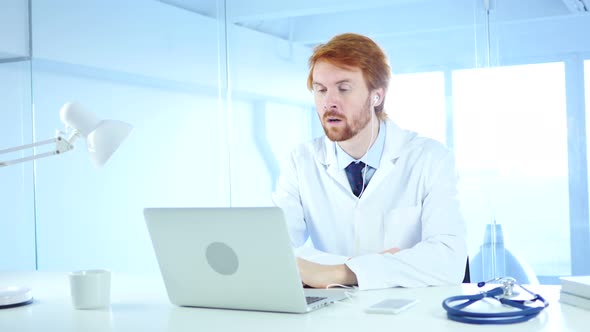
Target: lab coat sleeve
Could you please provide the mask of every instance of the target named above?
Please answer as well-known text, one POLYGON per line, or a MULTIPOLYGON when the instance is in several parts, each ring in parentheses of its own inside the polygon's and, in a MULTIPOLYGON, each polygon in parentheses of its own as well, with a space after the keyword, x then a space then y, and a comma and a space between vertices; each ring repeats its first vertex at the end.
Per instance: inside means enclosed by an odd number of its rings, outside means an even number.
POLYGON ((333 265, 338 264, 343 264, 349 257, 327 253, 314 248, 308 244, 309 235, 306 224, 302 205, 299 192, 299 180, 296 160, 304 159, 299 154, 298 149, 291 153, 289 160, 282 166, 282 171, 275 190, 272 196, 273 203, 282 209, 285 215, 288 228, 295 255, 310 261, 321 264, 333 265))
POLYGON ((355 257, 344 263, 356 274, 359 289, 374 289, 394 287, 419 287, 443 285, 460 283, 463 278, 467 256, 466 233, 466 225, 461 213, 457 193, 457 177, 453 155, 449 151, 437 162, 433 162, 433 167, 426 180, 426 194, 422 201, 421 230, 421 241, 414 246, 394 254, 369 254, 355 257))
POLYGON ((281 174, 277 182, 276 188, 272 195, 272 199, 275 206, 279 207, 283 210, 292 244, 296 248, 304 245, 309 236, 305 222, 303 210, 299 192, 299 186, 296 161, 297 149, 290 154, 290 158, 281 166, 281 174))

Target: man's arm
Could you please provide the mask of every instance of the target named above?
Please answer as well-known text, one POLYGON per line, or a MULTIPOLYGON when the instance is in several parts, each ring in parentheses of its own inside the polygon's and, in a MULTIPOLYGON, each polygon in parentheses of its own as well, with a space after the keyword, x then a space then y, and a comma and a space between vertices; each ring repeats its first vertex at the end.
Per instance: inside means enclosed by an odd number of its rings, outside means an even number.
POLYGON ((304 284, 314 288, 325 288, 329 285, 335 284, 340 285, 356 285, 357 283, 356 275, 344 264, 332 265, 325 265, 312 262, 301 258, 297 258, 297 261, 301 278, 304 284))
MULTIPOLYGON (((315 288, 325 288, 329 285, 335 284, 348 286, 358 284, 356 274, 345 264, 341 264, 331 265, 321 264, 309 261, 302 258, 297 258, 297 261, 302 282, 306 285, 315 288)), ((384 251, 380 254, 395 254, 401 250, 398 248, 391 248, 384 251)))

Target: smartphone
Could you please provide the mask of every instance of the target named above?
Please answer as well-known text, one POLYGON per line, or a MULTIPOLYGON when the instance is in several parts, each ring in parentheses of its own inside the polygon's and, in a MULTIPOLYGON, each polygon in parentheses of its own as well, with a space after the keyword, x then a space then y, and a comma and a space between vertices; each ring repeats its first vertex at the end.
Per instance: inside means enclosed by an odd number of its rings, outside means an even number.
POLYGON ((392 314, 396 314, 401 312, 415 305, 418 301, 413 299, 395 298, 390 298, 377 303, 370 306, 365 309, 365 312, 369 313, 392 314))

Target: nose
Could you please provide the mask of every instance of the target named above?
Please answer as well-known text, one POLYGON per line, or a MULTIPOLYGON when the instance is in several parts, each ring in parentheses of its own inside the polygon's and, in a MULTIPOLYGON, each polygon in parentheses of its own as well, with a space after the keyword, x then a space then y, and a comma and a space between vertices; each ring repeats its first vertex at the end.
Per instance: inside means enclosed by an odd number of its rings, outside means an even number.
POLYGON ((330 93, 328 90, 325 95, 323 99, 323 108, 326 110, 332 109, 336 109, 337 108, 338 100, 337 94, 333 93, 330 93))

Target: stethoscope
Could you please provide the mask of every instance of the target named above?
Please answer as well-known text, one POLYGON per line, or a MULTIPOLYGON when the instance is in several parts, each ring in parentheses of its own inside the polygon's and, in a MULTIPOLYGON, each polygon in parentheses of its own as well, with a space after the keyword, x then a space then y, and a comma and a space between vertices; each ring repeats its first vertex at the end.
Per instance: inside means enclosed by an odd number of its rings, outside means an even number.
POLYGON ((482 287, 487 283, 495 282, 501 285, 488 291, 473 295, 461 295, 449 297, 442 302, 442 306, 447 312, 448 318, 454 321, 472 324, 509 324, 527 321, 537 316, 537 315, 550 304, 540 295, 532 292, 516 282, 515 278, 508 277, 496 278, 486 282, 479 282, 477 287, 482 287), (503 312, 479 312, 462 310, 475 302, 486 298, 491 298, 496 300, 505 305, 518 309, 513 311, 503 312), (529 300, 512 300, 508 298, 516 295, 513 287, 517 285, 534 297, 529 300), (542 305, 531 306, 526 304, 532 304, 539 300, 542 305), (458 301, 465 301, 461 303, 453 306, 452 304, 458 301))

